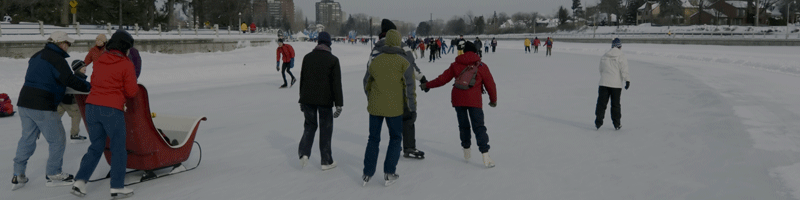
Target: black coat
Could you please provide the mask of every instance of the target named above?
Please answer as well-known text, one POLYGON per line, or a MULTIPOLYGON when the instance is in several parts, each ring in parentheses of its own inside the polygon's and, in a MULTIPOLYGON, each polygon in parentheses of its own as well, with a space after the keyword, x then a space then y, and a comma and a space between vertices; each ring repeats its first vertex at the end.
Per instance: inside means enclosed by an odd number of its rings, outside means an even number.
POLYGON ((301 70, 300 83, 300 96, 299 103, 321 106, 343 106, 343 100, 340 65, 338 58, 328 51, 316 49, 304 56, 301 70))

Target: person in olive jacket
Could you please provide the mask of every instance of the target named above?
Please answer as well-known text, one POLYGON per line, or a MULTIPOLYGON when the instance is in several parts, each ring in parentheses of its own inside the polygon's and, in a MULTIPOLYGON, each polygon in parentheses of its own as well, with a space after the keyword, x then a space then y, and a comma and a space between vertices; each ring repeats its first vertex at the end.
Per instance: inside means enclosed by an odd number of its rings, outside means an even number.
POLYGON ((337 118, 342 111, 343 99, 341 75, 340 66, 338 58, 331 53, 331 38, 328 32, 320 32, 318 38, 318 46, 304 57, 301 71, 300 82, 300 97, 299 101, 301 109, 305 117, 304 132, 300 142, 298 151, 301 162, 301 166, 305 166, 310 155, 316 130, 319 126, 320 130, 320 138, 319 143, 320 149, 322 170, 328 170, 336 167, 336 163, 332 160, 331 144, 331 140, 333 128, 333 118, 337 118), (336 112, 331 111, 334 105, 336 108, 336 112))

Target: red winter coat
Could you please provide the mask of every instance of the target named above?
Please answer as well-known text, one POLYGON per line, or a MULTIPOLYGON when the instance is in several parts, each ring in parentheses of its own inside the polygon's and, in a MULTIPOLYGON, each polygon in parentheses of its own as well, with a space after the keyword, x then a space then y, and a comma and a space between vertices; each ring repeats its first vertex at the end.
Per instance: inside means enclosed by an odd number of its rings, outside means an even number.
POLYGON ((86 56, 84 60, 85 66, 87 66, 93 62, 98 60, 101 55, 102 55, 104 51, 104 47, 101 47, 95 46, 91 48, 88 54, 86 56))
POLYGON ((276 60, 280 61, 281 59, 281 55, 283 55, 282 61, 285 63, 287 63, 291 61, 291 59, 295 57, 295 53, 293 48, 292 46, 287 44, 283 44, 283 46, 277 48, 276 54, 277 56, 276 60))
POLYGON ((539 38, 535 39, 533 43, 535 47, 536 46, 540 46, 541 43, 539 39, 537 39, 539 38))
POLYGON ((423 51, 425 50, 425 46, 424 42, 420 42, 419 47, 420 50, 423 51))
MULTIPOLYGON (((496 86, 492 76, 487 65, 484 63, 483 65, 479 66, 475 84, 471 89, 464 90, 453 87, 451 97, 451 102, 454 107, 471 107, 482 108, 482 88, 485 88, 490 98, 490 102, 497 102, 496 86)), ((456 62, 452 63, 448 69, 443 72, 440 76, 425 84, 429 88, 434 88, 442 86, 448 83, 455 78, 469 65, 481 61, 480 57, 475 52, 466 52, 456 58, 456 62)))
POLYGON ((86 101, 87 104, 91 104, 99 106, 103 106, 123 110, 123 106, 127 98, 131 98, 135 96, 138 91, 137 79, 133 64, 123 53, 117 50, 112 50, 100 56, 93 69, 91 80, 91 91, 86 101))

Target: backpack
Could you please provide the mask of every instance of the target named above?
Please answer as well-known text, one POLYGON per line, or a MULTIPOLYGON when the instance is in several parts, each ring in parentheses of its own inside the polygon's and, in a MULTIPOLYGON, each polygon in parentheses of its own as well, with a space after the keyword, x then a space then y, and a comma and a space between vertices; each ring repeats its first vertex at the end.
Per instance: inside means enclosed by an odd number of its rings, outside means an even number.
POLYGON ((479 66, 483 65, 482 61, 477 63, 469 65, 456 77, 454 85, 455 88, 466 90, 474 86, 476 82, 476 78, 478 71, 479 66))
POLYGON ((13 109, 13 105, 11 100, 7 94, 5 93, 0 93, 0 116, 12 115, 14 113, 13 109))

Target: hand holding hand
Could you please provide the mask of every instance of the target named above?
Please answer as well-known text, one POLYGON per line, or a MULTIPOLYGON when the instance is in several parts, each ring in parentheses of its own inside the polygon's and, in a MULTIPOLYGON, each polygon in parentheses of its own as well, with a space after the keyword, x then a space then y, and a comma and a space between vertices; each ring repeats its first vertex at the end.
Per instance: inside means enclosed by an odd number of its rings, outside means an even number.
POLYGON ((427 92, 431 89, 427 87, 426 84, 427 83, 424 83, 420 85, 420 89, 425 92, 427 93, 427 92))

